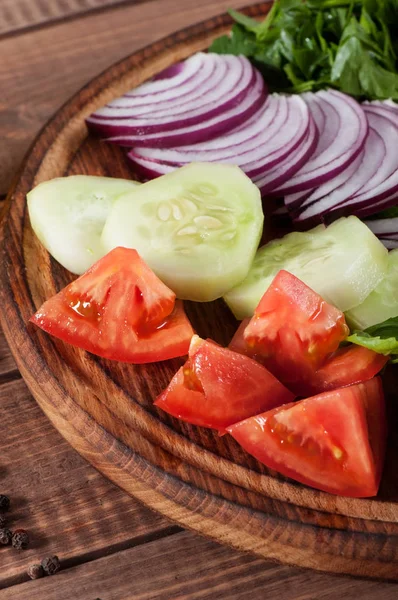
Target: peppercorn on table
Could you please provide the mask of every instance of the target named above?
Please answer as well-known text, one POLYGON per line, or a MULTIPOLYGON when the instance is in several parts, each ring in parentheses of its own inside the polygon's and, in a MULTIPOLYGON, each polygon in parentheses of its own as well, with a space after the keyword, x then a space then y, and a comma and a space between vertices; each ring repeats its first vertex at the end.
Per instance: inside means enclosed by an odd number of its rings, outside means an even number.
MULTIPOLYGON (((279 598, 285 600, 334 599, 391 600, 398 597, 398 585, 333 576, 281 566, 223 547, 182 529, 146 508, 110 483, 89 465, 63 440, 35 403, 21 377, 2 333, 0 336, 0 600, 61 600, 198 599, 279 598)), ((120 58, 164 35, 232 7, 242 7, 242 0, 115 0, 0 0, 0 81, 2 92, 0 107, 0 196, 3 202, 23 156, 39 129, 57 108, 88 80, 120 58)))

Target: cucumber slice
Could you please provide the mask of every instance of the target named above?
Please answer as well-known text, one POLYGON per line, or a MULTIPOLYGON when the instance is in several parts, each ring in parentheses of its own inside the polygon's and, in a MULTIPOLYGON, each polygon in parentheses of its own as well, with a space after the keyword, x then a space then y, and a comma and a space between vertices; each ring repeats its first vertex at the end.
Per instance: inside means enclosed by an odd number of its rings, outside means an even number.
POLYGON ((83 273, 106 253, 101 242, 101 235, 104 225, 115 199, 126 192, 136 190, 138 182, 113 178, 78 175, 54 179, 41 183, 28 193, 27 200, 29 214, 32 227, 39 239, 52 256, 66 268, 72 272, 79 275, 83 273))
POLYGON ((389 252, 388 258, 388 267, 387 274, 381 282, 364 301, 364 302, 346 313, 347 321, 351 329, 364 330, 372 326, 383 322, 388 319, 398 316, 398 249, 389 252))
POLYGON ((202 163, 193 163, 142 185, 132 198, 131 193, 120 197, 114 205, 104 228, 102 240, 108 251, 117 246, 135 248, 160 279, 176 293, 179 298, 200 301, 211 301, 221 296, 246 277, 260 240, 263 223, 262 203, 259 190, 237 166, 202 163))
POLYGON ((327 301, 343 311, 347 311, 361 303, 383 279, 387 271, 388 254, 382 243, 377 238, 358 218, 352 216, 338 220, 326 228, 322 226, 306 232, 295 232, 287 235, 281 239, 273 241, 259 249, 246 279, 239 285, 225 295, 225 300, 238 319, 252 316, 258 303, 279 270, 284 269, 295 275, 323 297, 327 301))

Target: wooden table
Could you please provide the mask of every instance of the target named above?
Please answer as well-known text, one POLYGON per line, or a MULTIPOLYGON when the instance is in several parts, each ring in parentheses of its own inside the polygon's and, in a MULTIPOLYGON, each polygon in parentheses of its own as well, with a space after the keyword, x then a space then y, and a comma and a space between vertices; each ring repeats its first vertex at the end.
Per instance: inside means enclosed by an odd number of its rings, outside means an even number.
MULTIPOLYGON (((0 600, 126 600, 221 599, 346 600, 390 600, 398 598, 398 585, 331 576, 276 565, 223 547, 185 531, 144 507, 107 481, 72 450, 46 419, 27 390, 0 332, 0 492, 11 496, 10 528, 23 527, 30 531, 32 542, 28 550, 19 552, 11 548, 0 548, 0 600), (26 570, 29 565, 53 553, 60 557, 64 570, 55 576, 36 581, 29 581, 26 570)), ((168 33, 232 7, 242 6, 242 0, 0 0, 0 199, 4 199, 24 154, 36 133, 56 109, 88 80, 120 58, 168 33)))

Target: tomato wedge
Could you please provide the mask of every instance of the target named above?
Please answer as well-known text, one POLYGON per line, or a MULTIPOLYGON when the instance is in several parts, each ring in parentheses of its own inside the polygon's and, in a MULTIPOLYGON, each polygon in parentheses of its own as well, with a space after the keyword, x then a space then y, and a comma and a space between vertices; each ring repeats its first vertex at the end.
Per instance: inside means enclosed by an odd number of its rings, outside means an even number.
POLYGON ((321 297, 293 275, 282 270, 277 275, 259 303, 252 318, 244 330, 240 329, 230 346, 237 350, 246 347, 245 353, 258 360, 286 385, 300 395, 303 382, 310 380, 317 369, 321 367, 327 356, 336 350, 341 342, 348 336, 349 330, 346 324, 344 314, 336 308, 324 301, 321 297))
POLYGON ((386 423, 384 397, 380 378, 375 378, 367 382, 328 392, 285 406, 280 407, 226 428, 245 450, 267 466, 297 481, 330 493, 353 497, 370 497, 377 494, 380 481, 385 451, 386 423))
POLYGON ((369 380, 379 373, 389 360, 389 357, 374 352, 366 348, 353 345, 339 349, 329 357, 322 367, 314 374, 311 380, 306 383, 305 391, 305 395, 314 395, 326 391, 355 384, 369 380))
POLYGON ((187 354, 191 338, 194 332, 184 311, 182 303, 176 302, 175 295, 168 287, 164 285, 144 262, 135 250, 120 247, 113 250, 91 267, 88 271, 65 288, 55 296, 46 301, 31 319, 37 326, 54 336, 92 353, 109 359, 132 363, 142 363, 160 361, 187 354))
POLYGON ((223 433, 227 426, 258 413, 292 401, 295 397, 277 379, 262 366, 250 358, 194 336, 189 351, 189 359, 176 374, 164 392, 157 398, 155 405, 172 415, 193 424, 216 429, 223 433))

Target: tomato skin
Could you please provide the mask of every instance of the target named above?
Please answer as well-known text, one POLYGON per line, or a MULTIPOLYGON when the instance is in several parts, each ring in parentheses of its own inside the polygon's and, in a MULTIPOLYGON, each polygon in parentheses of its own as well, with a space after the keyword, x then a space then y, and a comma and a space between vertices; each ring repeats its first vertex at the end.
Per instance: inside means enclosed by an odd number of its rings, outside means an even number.
POLYGON ((164 285, 141 259, 135 250, 124 248, 116 248, 92 266, 88 271, 43 304, 30 321, 48 333, 82 349, 108 359, 139 364, 164 360, 184 355, 188 352, 190 341, 194 332, 184 311, 182 303, 175 300, 175 294, 164 285))
POLYGON ((381 371, 388 361, 389 357, 374 352, 366 348, 354 345, 350 345, 339 349, 329 357, 320 369, 316 371, 310 381, 306 382, 301 392, 304 396, 315 395, 330 390, 355 384, 369 380, 375 376, 381 371))
POLYGON ((217 345, 210 341, 204 341, 194 335, 190 348, 188 361, 176 374, 167 388, 156 400, 155 405, 172 415, 193 424, 216 429, 222 432, 230 425, 264 410, 270 409, 293 400, 294 396, 270 373, 262 366, 249 358, 217 345))
POLYGON ((306 485, 334 494, 352 497, 370 497, 377 494, 385 451, 385 414, 384 397, 380 378, 375 378, 367 382, 321 394, 298 402, 280 407, 227 428, 227 430, 244 449, 268 467, 306 485))
POLYGON ((376 377, 368 383, 366 396, 362 396, 367 421, 369 442, 373 454, 375 466, 375 480, 377 484, 377 488, 379 487, 384 465, 387 443, 388 429, 386 411, 382 381, 381 377, 376 377), (377 389, 377 393, 374 393, 374 388, 377 389), (373 382, 373 388, 371 386, 371 382, 373 382), (381 397, 383 401, 379 401, 381 397))
MULTIPOLYGON (((327 357, 325 362, 317 371, 307 372, 307 376, 300 382, 296 381, 294 388, 299 396, 306 397, 327 391, 363 382, 371 379, 379 373, 388 362, 388 357, 359 346, 351 345, 339 349, 327 357)), ((262 356, 255 348, 250 348, 245 341, 244 332, 250 319, 245 319, 240 325, 229 346, 231 350, 245 354, 262 364, 267 365, 267 358, 262 356)))
POLYGON ((229 347, 251 356, 265 366, 279 379, 297 394, 301 394, 304 383, 311 380, 316 370, 320 368, 327 356, 336 350, 341 342, 348 336, 349 332, 343 313, 323 300, 320 296, 293 275, 281 269, 263 296, 246 328, 242 324, 229 347))

